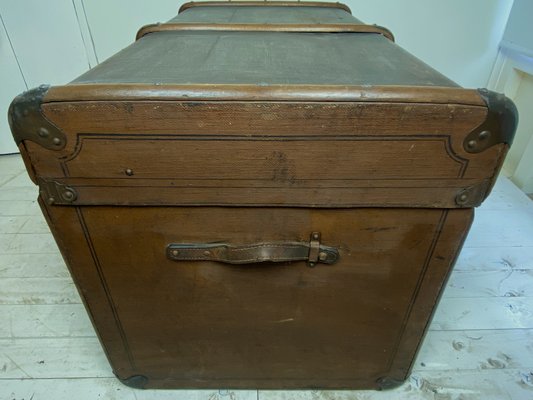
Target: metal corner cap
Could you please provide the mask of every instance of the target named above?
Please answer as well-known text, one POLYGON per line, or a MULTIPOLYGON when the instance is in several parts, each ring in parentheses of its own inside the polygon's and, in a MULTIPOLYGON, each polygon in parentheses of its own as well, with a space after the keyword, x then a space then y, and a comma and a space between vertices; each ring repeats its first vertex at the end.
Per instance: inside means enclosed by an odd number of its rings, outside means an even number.
POLYGON ((488 112, 486 120, 478 127, 467 136, 464 142, 464 147, 467 152, 474 153, 479 153, 494 145, 503 143, 510 146, 513 141, 518 124, 519 119, 517 107, 512 100, 503 94, 485 89, 478 89, 479 94, 487 106, 488 112))
POLYGON ((117 378, 121 381, 121 383, 129 387, 137 389, 144 389, 149 380, 146 376, 142 375, 134 375, 124 379, 120 378, 117 374, 117 378))
POLYGON ((58 127, 51 122, 43 115, 41 107, 43 100, 47 93, 50 87, 49 85, 43 85, 29 90, 17 96, 11 103, 8 112, 8 117, 9 123, 13 137, 17 145, 26 140, 33 141, 46 148, 52 150, 61 150, 66 144, 66 136, 58 127))
POLYGON ((516 131, 519 120, 518 111, 516 106, 512 100, 503 94, 485 89, 479 89, 478 91, 486 103, 490 114, 491 114, 498 120, 501 133, 502 142, 511 145, 516 131))

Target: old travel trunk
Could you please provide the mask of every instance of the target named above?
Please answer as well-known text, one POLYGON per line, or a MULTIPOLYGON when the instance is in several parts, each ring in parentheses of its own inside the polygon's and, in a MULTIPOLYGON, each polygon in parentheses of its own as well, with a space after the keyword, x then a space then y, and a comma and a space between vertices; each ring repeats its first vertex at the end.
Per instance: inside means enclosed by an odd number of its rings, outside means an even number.
POLYGON ((33 181, 39 186, 39 202, 81 295, 115 374, 127 385, 152 388, 391 388, 406 379, 446 280, 472 222, 473 210, 489 194, 514 133, 517 117, 511 101, 487 90, 464 90, 396 45, 389 30, 355 20, 347 7, 339 3, 261 2, 204 3, 184 4, 177 17, 167 23, 146 26, 139 31, 135 43, 67 85, 33 89, 15 99, 9 112, 12 130, 33 181))

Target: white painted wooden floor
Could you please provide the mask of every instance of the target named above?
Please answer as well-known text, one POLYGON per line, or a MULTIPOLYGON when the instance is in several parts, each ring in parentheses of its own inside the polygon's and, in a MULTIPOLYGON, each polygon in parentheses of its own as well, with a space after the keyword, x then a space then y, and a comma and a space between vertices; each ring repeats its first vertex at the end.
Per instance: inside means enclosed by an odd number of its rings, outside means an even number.
POLYGON ((0 400, 168 399, 207 400, 327 399, 358 400, 396 399, 469 400, 533 400, 533 202, 504 177, 499 180, 491 196, 477 212, 476 219, 430 328, 410 380, 397 390, 384 392, 364 391, 154 391, 134 390, 122 385, 113 376, 64 264, 36 202, 37 190, 29 180, 19 156, 0 156, 0 400))

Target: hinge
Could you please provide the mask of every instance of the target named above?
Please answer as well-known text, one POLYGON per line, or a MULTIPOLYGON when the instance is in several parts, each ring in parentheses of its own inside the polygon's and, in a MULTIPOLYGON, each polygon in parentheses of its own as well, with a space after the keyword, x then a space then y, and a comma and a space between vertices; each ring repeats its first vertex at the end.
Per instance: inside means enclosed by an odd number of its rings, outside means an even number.
POLYGON ((16 97, 12 102, 9 108, 8 115, 9 122, 14 139, 17 145, 25 140, 33 141, 50 150, 59 150, 66 146, 66 135, 54 124, 47 119, 43 114, 41 107, 44 97, 49 88, 49 85, 43 85, 27 91, 16 97))
POLYGON ((38 182, 40 194, 47 204, 52 205, 68 205, 73 203, 77 198, 77 193, 75 189, 69 186, 53 180, 45 180, 41 178, 37 180, 38 182))
POLYGON ((463 143, 464 149, 470 153, 479 153, 494 145, 502 143, 511 145, 518 123, 518 113, 515 105, 512 100, 501 94, 485 89, 479 89, 478 92, 486 104, 488 109, 487 119, 466 137, 463 143))

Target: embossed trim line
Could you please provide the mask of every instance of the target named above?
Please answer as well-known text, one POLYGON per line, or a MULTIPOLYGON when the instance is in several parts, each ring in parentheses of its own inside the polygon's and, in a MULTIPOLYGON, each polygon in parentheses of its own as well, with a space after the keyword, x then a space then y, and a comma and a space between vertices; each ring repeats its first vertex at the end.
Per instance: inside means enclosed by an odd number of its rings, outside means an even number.
MULTIPOLYGON (((166 135, 162 134, 154 135, 140 135, 120 134, 114 133, 110 134, 100 133, 79 133, 77 136, 77 141, 72 153, 61 158, 61 165, 66 177, 70 177, 68 164, 77 158, 82 151, 84 142, 94 140, 108 140, 119 141, 123 140, 176 141, 266 141, 306 141, 310 142, 327 141, 395 141, 400 142, 404 141, 439 142, 443 143, 445 152, 451 160, 459 165, 459 170, 457 174, 454 178, 463 178, 466 172, 468 166, 469 160, 458 155, 453 149, 451 143, 451 137, 448 135, 409 135, 387 136, 369 136, 361 135, 357 136, 349 135, 344 136, 340 135, 327 137, 317 136, 243 136, 239 135, 223 136, 201 135, 166 135)), ((431 176, 421 178, 403 177, 400 179, 431 179, 431 176)), ((175 179, 175 177, 169 177, 161 176, 157 179, 175 179)), ((113 176, 106 176, 100 175, 99 178, 117 178, 113 176)), ((232 179, 231 180, 237 181, 240 179, 232 179)), ((312 180, 321 180, 316 178, 312 180)), ((328 181, 333 178, 327 178, 328 181)))

